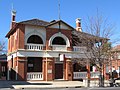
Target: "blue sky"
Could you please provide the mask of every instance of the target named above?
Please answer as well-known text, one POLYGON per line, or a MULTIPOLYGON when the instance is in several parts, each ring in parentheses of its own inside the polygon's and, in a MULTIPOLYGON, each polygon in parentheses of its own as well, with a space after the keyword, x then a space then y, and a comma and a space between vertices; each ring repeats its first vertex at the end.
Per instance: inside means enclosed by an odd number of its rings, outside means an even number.
MULTIPOLYGON (((0 38, 1 40, 5 40, 7 44, 7 39, 5 39, 5 36, 9 30, 10 26, 11 16, 12 2, 14 6, 14 8, 17 12, 16 19, 17 22, 25 20, 34 19, 32 18, 37 18, 42 20, 49 21, 58 19, 58 0, 0 0, 0 29, 1 33, 0 34, 0 38)), ((99 12, 104 16, 108 18, 110 22, 115 23, 116 27, 115 33, 114 31, 116 37, 119 37, 120 25, 120 0, 60 0, 60 4, 61 19, 66 22, 73 27, 75 27, 75 20, 76 18, 80 18, 82 19, 82 23, 84 23, 87 17, 90 16, 94 16, 96 13, 97 9, 99 9, 99 12)))

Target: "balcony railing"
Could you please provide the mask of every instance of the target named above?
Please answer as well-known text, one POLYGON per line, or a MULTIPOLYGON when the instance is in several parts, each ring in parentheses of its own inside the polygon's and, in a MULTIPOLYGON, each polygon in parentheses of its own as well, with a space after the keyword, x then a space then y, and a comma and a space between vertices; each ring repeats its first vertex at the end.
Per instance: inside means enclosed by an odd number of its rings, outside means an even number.
POLYGON ((26 47, 27 50, 43 50, 43 45, 39 44, 27 44, 26 47))
POLYGON ((74 46, 73 47, 73 51, 78 52, 84 53, 87 52, 87 48, 86 47, 74 46))
POLYGON ((73 78, 74 79, 83 79, 87 77, 87 72, 74 72, 73 75, 74 73, 73 78))
POLYGON ((31 73, 27 73, 27 80, 43 80, 43 76, 42 72, 29 72, 31 73))
POLYGON ((57 51, 67 51, 67 49, 66 45, 53 45, 52 48, 52 50, 57 51))
MULTIPOLYGON (((73 75, 74 73, 73 78, 74 79, 86 79, 87 77, 87 72, 74 72, 73 75)), ((90 72, 90 73, 91 78, 99 78, 99 74, 101 73, 98 72, 90 72)))

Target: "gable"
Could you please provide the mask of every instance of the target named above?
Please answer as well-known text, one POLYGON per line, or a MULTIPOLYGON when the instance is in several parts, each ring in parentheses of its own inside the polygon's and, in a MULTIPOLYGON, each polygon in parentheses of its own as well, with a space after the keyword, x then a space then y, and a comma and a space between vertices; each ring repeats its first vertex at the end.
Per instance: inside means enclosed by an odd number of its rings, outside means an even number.
MULTIPOLYGON (((63 29, 69 30, 73 30, 73 28, 67 24, 62 22, 60 22, 60 28, 63 29)), ((51 28, 58 28, 59 30, 59 22, 53 24, 47 27, 51 28)))

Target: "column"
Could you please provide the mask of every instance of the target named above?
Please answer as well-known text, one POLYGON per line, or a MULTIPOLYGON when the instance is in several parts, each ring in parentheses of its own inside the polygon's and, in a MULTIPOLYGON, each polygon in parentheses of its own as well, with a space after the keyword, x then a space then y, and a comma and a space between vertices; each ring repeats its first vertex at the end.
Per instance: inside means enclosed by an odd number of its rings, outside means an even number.
POLYGON ((64 79, 67 80, 72 81, 73 79, 73 68, 72 64, 71 59, 66 59, 64 62, 64 79))
POLYGON ((26 81, 27 79, 27 59, 24 57, 18 57, 18 61, 17 59, 18 63, 18 69, 17 80, 19 80, 26 81))
POLYGON ((43 80, 46 81, 50 81, 54 80, 54 62, 53 58, 43 58, 43 80))

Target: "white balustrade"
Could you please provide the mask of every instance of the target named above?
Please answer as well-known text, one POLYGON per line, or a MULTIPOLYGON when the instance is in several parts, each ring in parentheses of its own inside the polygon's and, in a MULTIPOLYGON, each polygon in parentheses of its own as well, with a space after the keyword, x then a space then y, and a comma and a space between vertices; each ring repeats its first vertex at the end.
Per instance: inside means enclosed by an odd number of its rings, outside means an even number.
POLYGON ((86 47, 74 46, 73 47, 73 51, 84 53, 88 50, 87 49, 86 47))
POLYGON ((82 79, 87 77, 87 72, 74 72, 73 79, 82 79))
POLYGON ((29 72, 31 73, 27 73, 27 80, 43 80, 43 76, 42 72, 29 72))
MULTIPOLYGON (((74 73, 73 78, 74 79, 86 79, 87 77, 87 72, 74 72, 73 75, 74 73)), ((101 73, 98 72, 90 72, 91 76, 90 74, 91 78, 99 78, 99 74, 101 73)))
POLYGON ((27 44, 26 47, 27 50, 43 50, 43 45, 39 44, 27 44))
POLYGON ((98 72, 91 72, 91 78, 99 78, 100 73, 98 72))
POLYGON ((67 51, 67 49, 66 45, 53 45, 52 48, 52 50, 57 51, 67 51))

